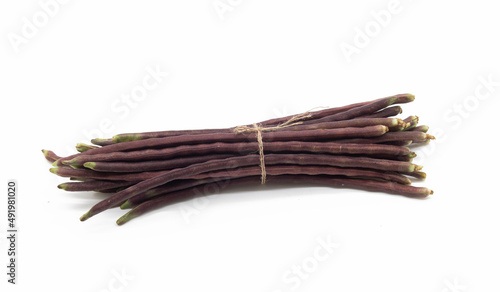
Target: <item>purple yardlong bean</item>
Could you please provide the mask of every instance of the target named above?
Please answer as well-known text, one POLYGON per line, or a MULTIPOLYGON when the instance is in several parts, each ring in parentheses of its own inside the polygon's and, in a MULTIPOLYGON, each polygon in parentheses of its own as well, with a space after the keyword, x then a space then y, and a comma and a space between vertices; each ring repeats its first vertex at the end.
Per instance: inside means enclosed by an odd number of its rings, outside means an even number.
MULTIPOLYGON (((131 133, 117 134, 111 139, 95 139, 95 143, 100 143, 108 146, 110 141, 115 143, 132 141, 153 138, 158 138, 183 135, 208 134, 224 132, 233 132, 234 127, 229 128, 215 129, 184 130, 157 131, 155 132, 131 133)), ((314 120, 320 118, 330 115, 337 114, 358 107, 375 102, 385 98, 383 98, 365 102, 357 103, 345 106, 332 108, 316 111, 310 111, 311 116, 310 120, 314 120)), ((293 115, 282 117, 268 120, 257 123, 263 126, 275 126, 287 121, 295 115, 293 115)), ((246 125, 250 127, 253 125, 246 125)), ((386 99, 391 97, 387 97, 386 99)))
MULTIPOLYGON (((260 175, 261 171, 260 167, 256 166, 248 166, 229 171, 219 171, 201 174, 191 177, 186 181, 181 180, 158 187, 130 198, 120 206, 123 209, 131 207, 157 196, 162 195, 179 190, 210 182, 225 181, 232 179, 236 179, 244 177, 260 175)), ((393 172, 382 172, 365 169, 345 168, 327 166, 293 165, 271 165, 265 168, 268 176, 272 176, 288 174, 326 175, 331 175, 351 177, 363 177, 369 179, 377 179, 396 182, 402 184, 410 184, 411 180, 401 174, 393 172)))
MULTIPOLYGON (((195 159, 188 156, 194 154, 203 155, 209 153, 221 153, 225 154, 230 153, 242 155, 245 154, 256 153, 258 148, 258 142, 251 142, 249 143, 221 143, 190 145, 181 146, 163 149, 155 149, 99 154, 88 156, 82 156, 78 157, 77 165, 83 165, 88 168, 98 171, 109 172, 135 172, 160 170, 173 168, 172 163, 177 164, 177 167, 186 166, 194 163, 195 159)), ((369 157, 383 155, 383 156, 406 157, 413 158, 415 154, 409 148, 403 147, 373 144, 356 144, 325 142, 309 142, 291 141, 289 142, 264 142, 263 145, 266 153, 312 153, 335 154, 364 155, 369 157)))
MULTIPOLYGON (((179 169, 175 169, 143 181, 131 186, 126 189, 95 205, 85 214, 79 220, 84 221, 93 216, 103 211, 140 193, 174 180, 192 176, 205 172, 215 171, 225 169, 234 169, 238 167, 253 165, 259 165, 261 158, 257 155, 246 155, 248 156, 235 157, 210 161, 179 169)), ((341 157, 328 155, 312 154, 294 154, 290 155, 282 154, 270 154, 266 156, 266 165, 278 164, 317 165, 334 165, 344 167, 362 167, 387 171, 410 172, 419 171, 422 167, 407 162, 376 159, 361 157, 341 157)))
POLYGON ((289 184, 296 183, 302 184, 307 183, 336 187, 344 187, 398 194, 413 197, 425 197, 433 193, 428 188, 411 187, 410 177, 423 180, 427 175, 419 170, 423 167, 410 163, 415 154, 405 145, 423 145, 435 137, 427 134, 428 126, 418 126, 419 119, 416 115, 404 119, 390 118, 403 112, 399 104, 414 101, 414 96, 410 94, 400 94, 370 101, 345 106, 263 121, 255 126, 249 125, 240 132, 238 127, 219 129, 184 130, 118 134, 110 139, 92 139, 93 146, 81 143, 77 144, 79 153, 61 158, 51 151, 42 150, 45 158, 59 168, 52 168, 50 172, 79 181, 60 184, 59 188, 69 191, 94 191, 115 193, 96 204, 79 219, 83 221, 107 209, 118 206, 124 208, 135 207, 116 222, 120 225, 150 210, 203 193, 199 189, 220 188, 260 183, 263 169, 260 164, 265 165, 266 181, 289 184), (299 118, 295 124, 290 118, 299 118))
MULTIPOLYGON (((270 177, 269 181, 272 183, 293 184, 310 184, 342 188, 348 187, 370 191, 384 192, 389 193, 402 195, 417 198, 424 198, 433 193, 433 191, 422 187, 416 187, 389 182, 347 178, 341 178, 329 176, 291 175, 278 176, 270 177)), ((144 202, 137 206, 117 220, 116 224, 121 225, 145 213, 164 206, 200 195, 191 188, 163 196, 159 196, 144 202)), ((258 185, 259 177, 255 176, 230 181, 230 185, 233 187, 237 186, 258 185)), ((212 185, 206 184, 208 190, 212 185)), ((217 183, 213 183, 215 187, 217 183)))
MULTIPOLYGON (((160 138, 155 138, 133 141, 125 143, 119 143, 95 149, 91 149, 72 158, 71 156, 58 160, 67 165, 80 165, 90 160, 81 158, 88 155, 135 150, 149 148, 159 148, 172 147, 180 145, 188 145, 204 143, 224 142, 233 143, 240 142, 257 141, 256 137, 257 133, 243 133, 239 134, 229 133, 219 133, 217 134, 186 135, 160 138)), ((262 132, 262 139, 267 142, 280 141, 316 141, 360 137, 369 137, 380 136, 388 131, 388 127, 380 125, 360 128, 348 128, 302 131, 288 131, 262 132)))

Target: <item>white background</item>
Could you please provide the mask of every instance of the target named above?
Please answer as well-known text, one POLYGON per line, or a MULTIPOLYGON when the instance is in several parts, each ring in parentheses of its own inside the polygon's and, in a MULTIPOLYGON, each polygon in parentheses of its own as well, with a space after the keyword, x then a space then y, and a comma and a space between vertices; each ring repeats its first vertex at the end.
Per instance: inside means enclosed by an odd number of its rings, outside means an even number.
POLYGON ((385 1, 212 1, 75 1, 44 7, 45 1, 1 1, 0 10, 1 182, 0 218, 1 290, 106 291, 396 291, 499 291, 500 265, 499 206, 497 148, 500 69, 499 10, 494 1, 385 1), (112 209, 82 223, 78 217, 104 196, 91 193, 67 193, 55 187, 66 180, 50 174, 40 149, 50 149, 63 156, 74 152, 72 146, 95 136, 109 137, 116 133, 170 129, 228 127, 301 112, 319 106, 337 106, 408 92, 416 95, 416 102, 404 105, 403 117, 416 113, 439 139, 417 152, 429 179, 417 185, 431 187, 436 193, 426 201, 385 194, 317 187, 283 189, 249 190, 208 197, 205 201, 171 206, 146 215, 118 228, 114 221, 125 212, 112 209), (10 177, 17 180, 19 192, 18 287, 6 283, 7 245, 5 238, 7 181, 10 177), (168 78, 162 75, 141 101, 125 103, 123 96, 132 94, 152 70, 168 72, 168 78), (321 246, 317 240, 332 240, 336 247, 319 260, 312 257, 321 246), (358 45, 349 59, 340 48, 358 45), (295 265, 308 270, 301 278, 292 272, 295 265), (497 83, 488 90, 480 80, 488 78, 497 83), (186 215, 185 209, 197 211, 186 215), (368 39, 362 37, 368 28, 368 39))

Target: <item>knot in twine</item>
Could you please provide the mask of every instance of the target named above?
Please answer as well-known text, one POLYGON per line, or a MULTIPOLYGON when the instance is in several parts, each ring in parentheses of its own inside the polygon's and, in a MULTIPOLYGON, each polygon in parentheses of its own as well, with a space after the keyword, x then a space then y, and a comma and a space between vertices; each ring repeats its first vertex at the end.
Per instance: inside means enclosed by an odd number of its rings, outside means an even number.
POLYGON ((302 120, 312 117, 309 111, 303 113, 293 116, 287 121, 276 126, 263 127, 254 122, 253 127, 250 127, 245 125, 239 126, 234 129, 234 133, 238 134, 243 133, 248 133, 257 132, 257 139, 259 150, 260 161, 261 173, 261 184, 265 184, 266 180, 266 175, 264 153, 262 136, 262 132, 269 131, 274 131, 293 126, 298 125, 303 123, 302 120))

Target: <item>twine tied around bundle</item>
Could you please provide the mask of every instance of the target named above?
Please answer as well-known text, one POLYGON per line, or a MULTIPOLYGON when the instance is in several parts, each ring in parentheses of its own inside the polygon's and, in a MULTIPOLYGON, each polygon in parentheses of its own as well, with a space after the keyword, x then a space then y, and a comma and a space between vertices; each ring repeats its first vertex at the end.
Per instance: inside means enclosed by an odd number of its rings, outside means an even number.
POLYGON ((264 127, 254 122, 253 127, 251 127, 244 125, 235 127, 234 132, 235 134, 244 133, 248 133, 257 132, 257 139, 259 150, 260 161, 261 175, 261 184, 265 184, 266 180, 266 174, 264 154, 262 135, 262 132, 274 131, 293 126, 303 124, 302 120, 312 117, 309 111, 293 116, 285 122, 274 126, 264 127))

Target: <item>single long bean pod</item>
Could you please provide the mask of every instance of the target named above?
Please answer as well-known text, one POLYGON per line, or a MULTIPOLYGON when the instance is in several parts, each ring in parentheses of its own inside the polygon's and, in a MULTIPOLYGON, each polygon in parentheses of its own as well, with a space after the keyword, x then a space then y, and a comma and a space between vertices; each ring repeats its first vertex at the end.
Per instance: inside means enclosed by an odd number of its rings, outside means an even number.
POLYGON ((100 190, 96 190, 95 192, 107 194, 113 194, 122 190, 127 187, 119 187, 117 188, 106 189, 100 190))
MULTIPOLYGON (((414 100, 414 96, 410 94, 400 94, 373 102, 359 107, 354 108, 350 110, 336 114, 328 116, 315 120, 313 122, 324 122, 344 120, 353 119, 360 116, 372 114, 382 109, 394 104, 402 103, 406 103, 410 102, 414 100)), ((304 121, 303 124, 308 124, 312 122, 312 121, 304 121)))
POLYGON ((429 126, 425 125, 419 125, 421 126, 417 126, 414 128, 409 129, 409 131, 419 131, 424 133, 428 132, 429 128, 429 126))
POLYGON ((411 140, 400 140, 396 141, 385 142, 382 144, 391 145, 405 147, 409 146, 411 145, 413 141, 411 140))
POLYGON ((73 182, 69 182, 63 183, 58 185, 58 188, 68 191, 99 191, 127 186, 129 186, 135 182, 123 181, 115 181, 93 180, 89 181, 73 182))
MULTIPOLYGON (((194 156, 183 156, 179 157, 175 154, 169 155, 169 159, 158 160, 158 154, 152 155, 151 150, 146 150, 146 155, 141 156, 141 151, 134 151, 121 154, 126 157, 120 161, 104 162, 99 160, 100 155, 94 155, 97 157, 92 157, 95 161, 88 163, 84 163, 84 166, 93 170, 101 172, 139 172, 163 170, 185 167, 193 164, 200 163, 216 159, 221 159, 236 156, 234 153, 227 153, 213 154, 194 156), (122 162, 124 161, 131 161, 129 162, 122 162)), ((155 150, 154 153, 163 152, 167 152, 169 151, 155 150)), ((250 151, 246 154, 252 153, 250 151)), ((195 147, 199 149, 201 147, 195 147)), ((207 153, 211 153, 208 150, 207 153)), ((105 156, 104 160, 107 160, 105 156)), ((201 154, 202 152, 197 153, 201 154)))
MULTIPOLYGON (((423 198, 433 193, 433 191, 422 187, 415 187, 388 182, 347 178, 341 178, 326 176, 290 175, 269 177, 270 183, 276 183, 311 184, 341 188, 349 187, 358 189, 396 194, 417 198, 423 198)), ((160 196, 142 203, 118 219, 116 223, 121 225, 145 213, 170 204, 177 201, 197 196, 199 194, 190 189, 186 189, 166 196, 160 196)), ((231 186, 239 186, 253 184, 257 185, 260 178, 257 176, 231 181, 231 186)))
POLYGON ((406 122, 406 125, 404 129, 405 131, 410 130, 414 128, 418 125, 419 119, 419 117, 417 116, 410 116, 405 119, 402 121, 406 122))
POLYGON ((422 180, 426 179, 426 173, 421 171, 417 171, 415 172, 407 173, 403 173, 403 174, 414 177, 415 178, 422 180))
POLYGON ((78 152, 84 152, 88 150, 98 148, 97 146, 90 145, 83 143, 77 143, 76 147, 75 147, 78 152))
POLYGON ((114 142, 112 138, 102 139, 104 138, 93 138, 95 139, 91 139, 91 143, 95 145, 101 146, 105 146, 109 145, 114 144, 114 142))
POLYGON ((209 172, 206 177, 202 179, 184 179, 173 181, 164 185, 151 189, 145 192, 139 194, 128 199, 120 205, 120 209, 125 209, 133 207, 156 196, 163 195, 180 190, 190 188, 209 183, 217 183, 220 188, 224 188, 230 180, 230 178, 224 177, 212 178, 209 172))
POLYGON ((383 109, 372 114, 362 116, 359 118, 386 118, 395 116, 402 113, 402 107, 400 106, 392 106, 383 109))
POLYGON ((422 132, 414 131, 401 131, 399 132, 389 132, 384 135, 379 137, 365 138, 358 138, 350 139, 336 140, 335 142, 339 143, 362 144, 375 144, 388 142, 399 141, 408 141, 410 140, 414 142, 423 142, 430 139, 434 139, 433 136, 422 132))
POLYGON ((323 129, 333 129, 355 127, 355 128, 362 127, 375 126, 380 125, 385 126, 391 129, 401 128, 405 124, 403 120, 392 118, 359 118, 355 119, 347 120, 328 122, 307 124, 303 125, 301 124, 294 126, 288 127, 283 130, 290 131, 301 131, 323 129))
POLYGON ((52 151, 48 150, 42 150, 42 152, 47 161, 51 162, 52 163, 60 159, 61 157, 57 155, 52 151))

